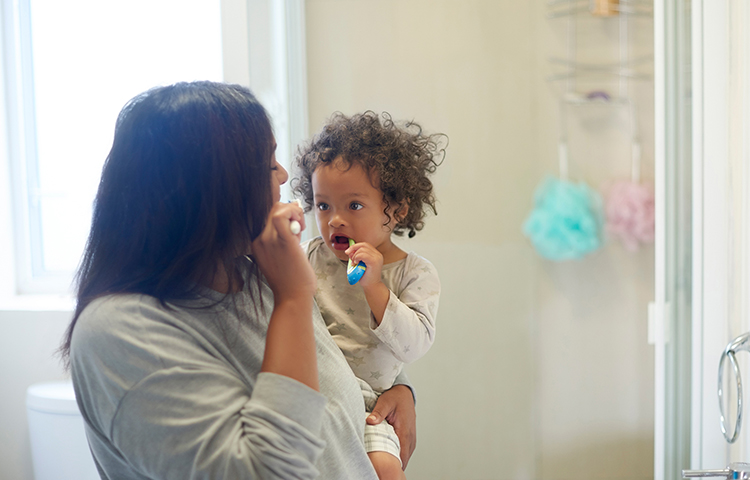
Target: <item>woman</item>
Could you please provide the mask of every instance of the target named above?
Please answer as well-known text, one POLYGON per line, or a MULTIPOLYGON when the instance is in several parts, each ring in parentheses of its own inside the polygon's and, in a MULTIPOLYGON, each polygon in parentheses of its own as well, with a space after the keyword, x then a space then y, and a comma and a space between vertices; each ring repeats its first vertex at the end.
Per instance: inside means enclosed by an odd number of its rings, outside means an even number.
MULTIPOLYGON (((275 143, 267 113, 245 87, 198 81, 153 89, 129 101, 118 117, 113 146, 105 164, 96 200, 90 236, 78 275, 78 304, 61 350, 69 366, 91 449, 102 478, 163 479, 298 478, 355 479, 376 478, 362 445, 363 407, 358 383, 326 329, 313 302, 315 276, 290 227, 291 221, 305 222, 299 206, 280 203, 280 187, 289 175, 275 160, 275 143)), ((414 410, 410 388, 400 384, 383 396, 371 424, 387 416, 408 446, 405 461, 414 449, 414 410)))

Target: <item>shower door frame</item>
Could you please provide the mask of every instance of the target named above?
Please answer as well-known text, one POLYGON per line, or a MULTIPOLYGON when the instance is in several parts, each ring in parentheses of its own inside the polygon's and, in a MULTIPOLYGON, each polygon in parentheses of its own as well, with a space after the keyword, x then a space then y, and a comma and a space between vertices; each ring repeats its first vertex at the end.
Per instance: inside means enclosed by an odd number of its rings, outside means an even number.
MULTIPOLYGON (((725 346, 735 337, 750 330, 748 315, 750 256, 749 158, 750 98, 750 10, 742 0, 657 0, 655 11, 655 36, 657 227, 656 266, 656 341, 655 464, 655 480, 680 478, 680 468, 721 469, 731 462, 750 461, 750 428, 745 424, 737 441, 731 445, 726 442, 719 427, 718 364, 725 346), (687 75, 674 60, 681 39, 674 28, 680 8, 688 8, 690 48, 687 75), (690 310, 681 314, 670 295, 686 282, 679 266, 689 263, 690 310), (678 204, 686 198, 679 191, 679 172, 690 162, 689 200, 691 210, 687 220, 679 215, 678 204), (679 156, 680 127, 690 122, 686 135, 690 144, 689 155, 679 156), (680 259, 678 239, 690 237, 688 256, 680 259), (683 99, 680 78, 691 78, 683 99), (679 105, 690 105, 681 115, 679 105), (679 334, 687 326, 687 335, 679 334)), ((750 356, 743 352, 738 357, 747 387, 750 356)))
POLYGON ((655 158, 656 211, 655 274, 654 302, 649 309, 649 330, 654 349, 655 372, 654 451, 654 480, 681 478, 680 471, 689 466, 691 431, 691 321, 693 314, 691 302, 692 237, 689 233, 693 230, 691 190, 692 183, 691 154, 691 77, 689 70, 692 61, 690 40, 691 20, 690 0, 655 0, 654 9, 655 158))
MULTIPOLYGON (((718 381, 718 365, 723 350, 732 339, 750 330, 748 315, 750 256, 750 210, 748 202, 748 189, 750 178, 748 138, 750 131, 750 84, 748 77, 750 42, 750 10, 744 0, 693 0, 701 15, 695 15, 694 29, 699 30, 701 36, 693 42, 701 63, 693 72, 694 81, 701 82, 694 95, 701 95, 694 108, 694 175, 700 174, 701 190, 694 200, 694 205, 702 207, 700 229, 694 229, 694 238, 701 234, 700 263, 700 284, 695 282, 694 295, 702 300, 693 312, 701 321, 693 327, 693 395, 691 468, 721 468, 731 462, 750 461, 750 430, 746 421, 735 444, 726 443, 719 426, 718 381)), ((747 399, 750 362, 746 353, 737 356, 745 382, 744 394, 747 399)))

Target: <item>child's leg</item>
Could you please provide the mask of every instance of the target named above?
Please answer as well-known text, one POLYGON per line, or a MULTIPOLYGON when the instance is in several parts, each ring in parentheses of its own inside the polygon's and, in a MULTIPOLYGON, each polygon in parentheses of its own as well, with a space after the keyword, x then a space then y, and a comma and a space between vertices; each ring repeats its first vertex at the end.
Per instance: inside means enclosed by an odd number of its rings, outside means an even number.
POLYGON ((406 480, 405 475, 401 468, 401 461, 390 453, 379 451, 375 451, 373 452, 369 452, 368 455, 377 473, 379 480, 406 480))
MULTIPOLYGON (((365 422, 364 443, 367 454, 380 480, 406 480, 400 457, 400 442, 393 427, 384 419, 380 424, 370 425, 365 422)), ((369 416, 377 401, 378 395, 366 382, 360 380, 364 400, 366 408, 365 419, 369 416)))
POLYGON ((365 424, 365 448, 380 480, 405 480, 406 478, 403 472, 400 457, 400 442, 392 426, 384 419, 380 424, 376 425, 365 424))

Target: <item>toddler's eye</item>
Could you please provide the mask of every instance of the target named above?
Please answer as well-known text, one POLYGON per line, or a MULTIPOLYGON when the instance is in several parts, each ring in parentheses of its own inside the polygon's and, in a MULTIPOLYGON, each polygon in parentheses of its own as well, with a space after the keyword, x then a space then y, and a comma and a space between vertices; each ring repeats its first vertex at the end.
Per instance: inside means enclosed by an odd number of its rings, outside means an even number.
POLYGON ((357 202, 353 202, 350 204, 350 208, 353 210, 359 210, 363 208, 363 205, 357 202))
POLYGON ((326 203, 322 203, 322 202, 317 204, 317 208, 322 211, 328 210, 329 208, 329 207, 326 203))

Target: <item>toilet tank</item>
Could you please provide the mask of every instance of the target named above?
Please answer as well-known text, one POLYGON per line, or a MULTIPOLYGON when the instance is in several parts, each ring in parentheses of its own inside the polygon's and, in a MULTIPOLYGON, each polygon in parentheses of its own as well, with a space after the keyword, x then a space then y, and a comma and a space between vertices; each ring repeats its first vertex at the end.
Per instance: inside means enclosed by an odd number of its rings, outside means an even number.
POLYGON ((32 385, 28 388, 26 401, 32 459, 35 480, 99 480, 99 476, 90 452, 86 438, 82 416, 76 403, 74 390, 71 382, 52 382, 32 385))

